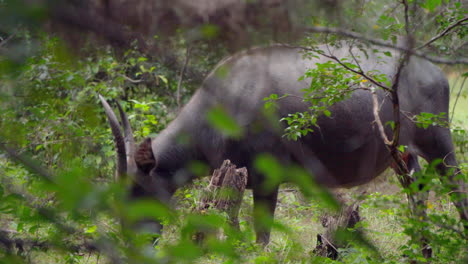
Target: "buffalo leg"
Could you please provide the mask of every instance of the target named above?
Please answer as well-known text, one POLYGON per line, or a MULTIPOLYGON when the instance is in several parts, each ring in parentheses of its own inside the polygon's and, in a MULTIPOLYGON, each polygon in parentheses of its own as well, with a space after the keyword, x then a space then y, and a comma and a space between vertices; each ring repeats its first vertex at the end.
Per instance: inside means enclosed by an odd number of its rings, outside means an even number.
MULTIPOLYGON (((425 218, 426 216, 425 203, 429 193, 420 191, 425 187, 420 184, 418 193, 409 193, 408 198, 412 214, 416 217, 420 218, 421 217, 425 218)), ((416 180, 414 177, 421 169, 420 165, 418 161, 418 157, 413 153, 404 154, 404 159, 406 163, 409 173, 409 175, 404 175, 400 172, 396 172, 400 174, 400 181, 404 188, 410 188, 410 183, 416 180), (404 177, 408 177, 408 179, 404 179, 404 177)), ((429 245, 428 239, 422 235, 419 238, 422 248, 422 252, 423 256, 427 259, 432 257, 432 249, 429 245)))
POLYGON ((449 185, 452 190, 450 197, 452 201, 457 209, 461 219, 464 221, 464 227, 466 233, 468 230, 468 200, 466 190, 466 183, 464 182, 462 177, 458 178, 460 176, 461 172, 457 165, 453 152, 444 157, 437 157, 430 160, 433 161, 437 159, 442 160, 442 163, 438 164, 436 168, 439 174, 443 177, 448 177, 448 179, 441 179, 442 181, 447 180, 449 185))
POLYGON ((441 181, 447 181, 451 187, 452 191, 450 195, 452 201, 457 209, 461 219, 464 221, 465 232, 467 232, 468 226, 468 198, 466 192, 466 184, 460 174, 461 173, 455 157, 454 148, 451 137, 450 132, 448 128, 432 127, 432 129, 425 132, 432 132, 427 136, 430 136, 430 140, 424 140, 425 137, 417 143, 422 153, 420 154, 430 163, 431 163, 437 160, 443 161, 438 164, 436 168, 442 177, 441 181))
POLYGON ((256 242, 264 246, 265 246, 269 243, 271 228, 271 223, 273 220, 277 201, 278 191, 278 187, 275 187, 274 190, 264 191, 261 185, 253 188, 254 210, 254 226, 256 233, 256 242))

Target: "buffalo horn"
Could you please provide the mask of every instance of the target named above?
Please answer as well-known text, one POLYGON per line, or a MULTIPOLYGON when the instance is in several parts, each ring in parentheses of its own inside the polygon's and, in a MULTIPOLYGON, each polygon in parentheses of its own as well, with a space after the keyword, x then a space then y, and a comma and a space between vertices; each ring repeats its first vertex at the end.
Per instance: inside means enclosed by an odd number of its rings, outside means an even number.
POLYGON ((103 106, 107 116, 111 129, 113 135, 116 148, 117 152, 117 167, 116 176, 117 180, 122 180, 127 173, 127 166, 126 153, 125 142, 121 132, 119 123, 115 114, 106 100, 99 94, 99 98, 103 106))
POLYGON ((122 122, 123 127, 124 131, 125 146, 127 158, 127 173, 131 175, 135 174, 137 169, 135 161, 135 153, 136 149, 135 142, 132 130, 127 116, 120 105, 117 101, 117 105, 122 122))

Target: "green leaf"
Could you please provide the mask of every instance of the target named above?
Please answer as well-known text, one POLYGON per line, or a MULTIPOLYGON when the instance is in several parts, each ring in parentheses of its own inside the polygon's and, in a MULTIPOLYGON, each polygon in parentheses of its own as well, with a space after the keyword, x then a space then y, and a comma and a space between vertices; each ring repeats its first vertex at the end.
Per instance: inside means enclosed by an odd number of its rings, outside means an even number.
POLYGON ((214 38, 218 36, 220 32, 220 28, 216 25, 210 24, 206 24, 201 27, 201 31, 202 35, 205 39, 210 39, 214 38))
POLYGON ((85 233, 87 234, 91 234, 96 232, 97 228, 97 227, 98 226, 94 225, 90 227, 85 229, 85 233))
POLYGON ((405 151, 407 147, 408 146, 402 145, 401 144, 398 148, 399 151, 401 152, 405 152, 405 151))
POLYGON ((172 213, 167 207, 160 203, 154 200, 138 200, 133 202, 126 207, 126 217, 131 221, 138 221, 143 219, 147 219, 158 220, 160 221, 164 219, 172 219, 172 213))
POLYGON ((40 225, 34 225, 28 229, 28 232, 32 234, 33 234, 38 230, 39 226, 40 225))
POLYGON ((433 11, 439 6, 442 4, 442 0, 426 0, 424 4, 422 4, 422 8, 423 7, 427 9, 432 12, 433 11))
POLYGON ((193 161, 189 163, 187 167, 188 167, 189 171, 195 175, 200 176, 205 176, 209 175, 210 169, 208 165, 200 161, 193 161))
POLYGON ((97 165, 100 165, 102 161, 102 157, 100 156, 95 156, 95 161, 97 165))
POLYGON ((267 190, 271 190, 283 181, 285 172, 283 170, 283 166, 276 159, 276 158, 268 154, 261 154, 256 157, 255 166, 256 170, 260 172, 267 177, 267 179, 264 184, 265 184, 264 188, 267 190))
POLYGON ((193 241, 183 240, 178 243, 174 245, 172 245, 169 249, 170 255, 176 258, 182 260, 187 261, 182 263, 189 263, 193 262, 193 260, 201 256, 203 253, 200 248, 196 245, 195 245, 193 241))
POLYGON ((389 121, 385 123, 385 126, 389 126, 393 129, 391 130, 395 129, 395 122, 393 121, 389 121))
POLYGON ((239 126, 234 118, 230 116, 224 108, 219 106, 210 110, 207 114, 207 119, 210 124, 216 129, 221 132, 225 135, 229 137, 235 138, 239 138, 243 135, 244 131, 243 132, 243 127, 239 126))
POLYGON ((168 80, 165 76, 161 75, 158 75, 158 76, 164 83, 165 84, 167 85, 168 84, 168 80))

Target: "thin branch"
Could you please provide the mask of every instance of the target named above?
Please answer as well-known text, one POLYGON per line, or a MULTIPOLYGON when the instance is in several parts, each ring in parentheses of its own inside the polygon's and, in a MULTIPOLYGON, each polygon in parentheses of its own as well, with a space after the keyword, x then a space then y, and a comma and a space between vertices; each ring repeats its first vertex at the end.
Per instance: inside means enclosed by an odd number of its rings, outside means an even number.
POLYGON ((183 77, 186 70, 186 68, 188 64, 191 52, 191 46, 187 44, 185 60, 182 68, 180 72, 177 88, 176 98, 178 107, 179 109, 181 104, 180 99, 180 93, 183 77))
POLYGON ((459 90, 457 94, 456 99, 453 105, 452 110, 452 114, 449 121, 451 123, 453 119, 455 111, 456 106, 461 95, 461 93, 464 87, 464 85, 467 79, 467 77, 465 77, 462 82, 459 90))
POLYGON ((134 84, 137 84, 143 82, 143 80, 141 79, 137 79, 139 80, 132 79, 129 77, 123 74, 121 74, 122 77, 128 81, 134 84))
POLYGON ((19 163, 23 165, 30 171, 38 175, 43 179, 50 183, 55 183, 55 181, 52 175, 47 171, 41 167, 39 166, 32 160, 19 153, 18 152, 18 151, 10 147, 5 143, 0 142, 0 149, 5 151, 10 157, 10 158, 19 163))
POLYGON ((455 22, 450 25, 445 29, 437 35, 430 39, 429 41, 422 45, 416 48, 417 49, 421 49, 427 46, 428 46, 437 40, 445 36, 451 31, 455 28, 459 26, 466 25, 466 22, 465 24, 462 22, 468 21, 468 16, 467 16, 455 22))
POLYGON ((374 89, 370 92, 372 93, 373 105, 373 113, 375 121, 379 130, 381 136, 385 144, 385 145, 389 146, 393 144, 388 138, 386 135, 382 122, 379 115, 379 106, 377 94, 375 89, 374 89))
MULTIPOLYGON (((400 110, 400 113, 406 118, 410 121, 417 125, 419 124, 421 125, 426 124, 426 122, 422 122, 417 120, 417 115, 409 116, 413 114, 411 113, 407 111, 400 110)), ((449 122, 445 123, 441 123, 431 124, 431 126, 445 128, 449 127, 449 122)))
POLYGON ((349 71, 350 71, 363 77, 375 85, 386 91, 391 91, 390 88, 387 87, 374 79, 366 74, 359 66, 359 70, 356 70, 350 67, 345 64, 339 59, 336 56, 332 55, 331 56, 323 53, 319 53, 322 55, 335 61, 343 67, 349 71))
POLYGON ((0 48, 2 48, 5 44, 6 46, 7 42, 11 40, 16 34, 16 32, 14 32, 6 38, 4 39, 2 38, 0 42, 0 48))
POLYGON ((460 64, 468 64, 468 59, 464 58, 458 59, 445 59, 428 55, 418 50, 410 49, 406 46, 393 44, 387 41, 380 40, 355 32, 339 28, 335 28, 318 26, 303 28, 303 31, 307 32, 316 33, 325 33, 334 34, 342 36, 360 40, 377 46, 385 47, 403 52, 410 52, 410 54, 427 60, 431 62, 436 63, 451 65, 460 64))
POLYGON ((93 243, 85 242, 78 244, 71 243, 62 241, 54 241, 44 240, 25 238, 12 238, 10 234, 13 233, 8 230, 0 230, 0 246, 10 250, 14 247, 19 248, 17 249, 32 248, 41 250, 56 249, 65 249, 72 252, 84 252, 82 251, 90 252, 94 252, 99 251, 97 247, 93 243))
POLYGON ((352 50, 352 47, 351 44, 348 50, 354 61, 360 70, 362 72, 363 72, 362 68, 359 62, 355 56, 352 50))
POLYGON ((449 11, 445 8, 441 8, 437 9, 430 13, 429 14, 425 12, 421 12, 422 9, 418 9, 418 1, 413 1, 413 9, 415 13, 414 17, 413 18, 414 23, 413 21, 414 28, 416 28, 424 30, 425 28, 432 27, 436 22, 439 17, 444 16, 444 14, 449 11), (416 13, 416 9, 419 11, 417 15, 416 13))
MULTIPOLYGON (((272 100, 273 101, 277 101, 288 98, 292 98, 300 100, 303 102, 307 101, 304 99, 313 100, 318 100, 322 99, 329 98, 329 96, 320 96, 306 97, 290 94, 284 94, 282 96, 272 100)), ((354 92, 354 91, 361 90, 369 91, 370 89, 366 87, 354 87, 356 88, 351 88, 344 90, 340 91, 337 95, 339 96, 354 92)))
POLYGON ((402 4, 404 5, 404 9, 405 29, 406 35, 409 36, 411 32, 410 31, 409 11, 409 8, 407 0, 402 0, 402 4))
MULTIPOLYGON (((356 74, 360 75, 376 85, 377 86, 385 90, 389 89, 390 88, 384 86, 372 78, 368 76, 364 73, 362 69, 358 70, 353 69, 346 65, 339 59, 336 56, 327 54, 322 52, 317 52, 317 50, 310 48, 302 46, 297 46, 293 45, 283 44, 285 47, 301 49, 305 51, 309 51, 316 52, 320 55, 333 60, 339 64, 346 69, 356 74)), ((328 49, 330 53, 332 52, 328 49)), ((327 49, 328 47, 328 45, 327 44, 327 49)))
MULTIPOLYGON (((398 66, 397 71, 393 79, 391 91, 393 107, 393 114, 394 118, 395 126, 393 130, 394 133, 392 141, 393 142, 392 147, 396 148, 399 141, 400 129, 401 122, 400 121, 400 109, 398 93, 399 81, 401 74, 403 68, 409 60, 410 57, 409 52, 405 52, 402 56, 402 58, 398 66)), ((409 43, 411 48, 412 45, 412 40, 410 38, 409 43)))

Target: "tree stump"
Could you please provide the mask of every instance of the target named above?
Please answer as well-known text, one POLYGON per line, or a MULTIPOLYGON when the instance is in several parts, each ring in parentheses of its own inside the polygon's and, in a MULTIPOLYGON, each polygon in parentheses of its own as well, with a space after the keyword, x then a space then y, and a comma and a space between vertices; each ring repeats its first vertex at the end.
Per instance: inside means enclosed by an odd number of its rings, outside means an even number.
POLYGON ((322 226, 326 228, 325 234, 317 234, 317 243, 316 247, 313 252, 317 255, 327 257, 336 260, 339 254, 338 249, 346 247, 346 246, 343 242, 336 239, 336 232, 344 228, 354 228, 356 224, 360 221, 359 208, 361 201, 356 201, 352 203, 347 205, 343 201, 343 200, 340 196, 337 198, 343 202, 343 206, 338 214, 328 215, 323 216, 321 219, 322 226))
MULTIPOLYGON (((220 168, 214 171, 209 184, 202 196, 196 210, 202 213, 210 209, 215 209, 226 213, 230 225, 239 230, 239 223, 238 216, 244 192, 246 187, 248 174, 245 167, 237 169, 235 165, 230 162, 230 160, 225 160, 220 168)), ((199 243, 203 241, 206 234, 206 232, 200 231, 195 234, 194 239, 199 243)))

